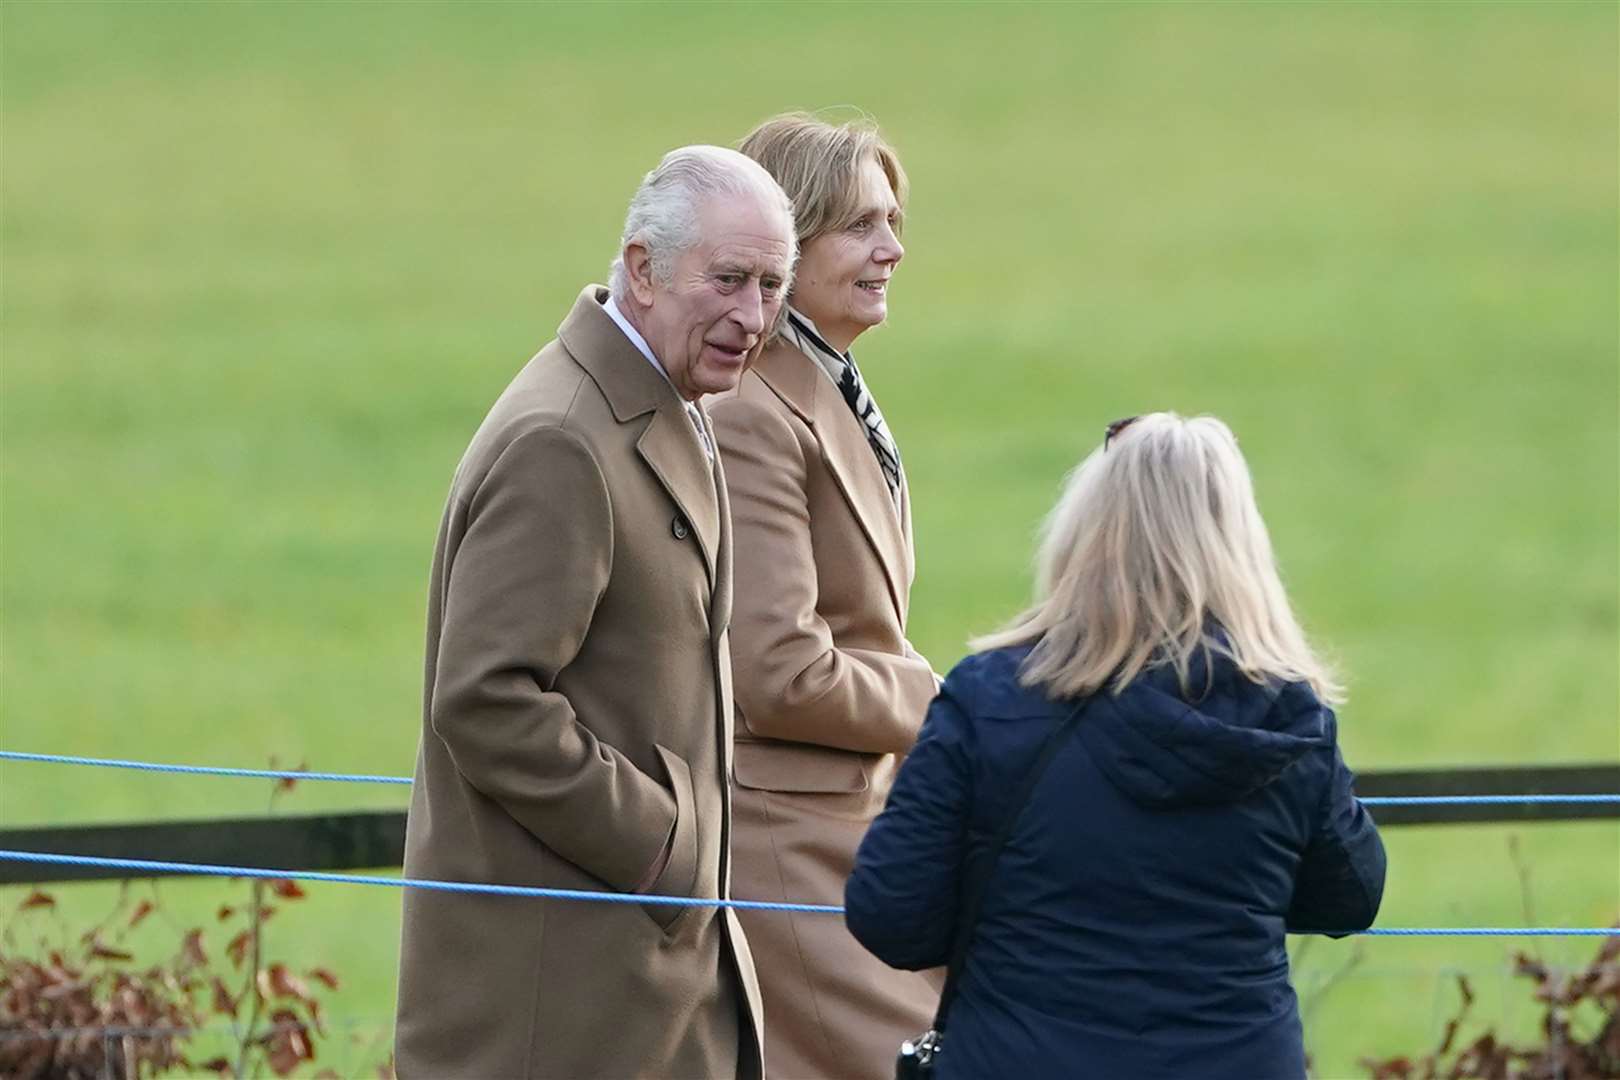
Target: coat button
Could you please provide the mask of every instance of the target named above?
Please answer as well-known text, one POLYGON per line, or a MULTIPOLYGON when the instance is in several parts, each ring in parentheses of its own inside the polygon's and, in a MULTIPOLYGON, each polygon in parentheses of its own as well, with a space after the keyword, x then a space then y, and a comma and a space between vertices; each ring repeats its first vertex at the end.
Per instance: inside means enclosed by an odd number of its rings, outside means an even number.
POLYGON ((681 516, 678 515, 673 519, 671 528, 673 536, 678 540, 684 540, 688 535, 689 530, 687 525, 681 516))

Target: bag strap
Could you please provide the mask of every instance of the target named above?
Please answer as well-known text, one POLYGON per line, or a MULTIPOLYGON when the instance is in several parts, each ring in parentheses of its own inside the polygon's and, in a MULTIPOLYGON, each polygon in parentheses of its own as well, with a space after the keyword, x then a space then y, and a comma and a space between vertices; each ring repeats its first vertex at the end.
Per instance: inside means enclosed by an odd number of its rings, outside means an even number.
POLYGON ((1012 830, 1044 773, 1071 730, 1090 704, 1090 696, 1072 711, 1047 737, 1034 763, 1024 775, 1022 785, 991 844, 981 858, 982 871, 970 885, 956 928, 952 952, 933 1025, 933 1031, 944 1033, 947 1012, 956 993, 959 979, 978 918, 980 909, 997 861, 1012 830))

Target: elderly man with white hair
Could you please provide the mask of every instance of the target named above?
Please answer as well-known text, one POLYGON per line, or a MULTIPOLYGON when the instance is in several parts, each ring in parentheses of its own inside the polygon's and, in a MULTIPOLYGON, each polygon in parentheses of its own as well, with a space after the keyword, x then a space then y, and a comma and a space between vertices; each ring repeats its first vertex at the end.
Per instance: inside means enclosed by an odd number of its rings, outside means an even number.
MULTIPOLYGON (((429 599, 424 717, 406 840, 405 871, 410 878, 715 898, 728 896, 732 706, 727 635, 732 589, 730 517, 712 430, 699 398, 735 387, 780 314, 797 250, 791 204, 765 169, 734 151, 695 145, 668 153, 633 195, 609 289, 586 287, 558 331, 499 397, 459 463, 438 536, 429 599)), ((396 1048, 401 1077, 760 1077, 762 1070, 759 995, 747 943, 730 910, 634 903, 611 904, 410 889, 405 894, 396 1048)))

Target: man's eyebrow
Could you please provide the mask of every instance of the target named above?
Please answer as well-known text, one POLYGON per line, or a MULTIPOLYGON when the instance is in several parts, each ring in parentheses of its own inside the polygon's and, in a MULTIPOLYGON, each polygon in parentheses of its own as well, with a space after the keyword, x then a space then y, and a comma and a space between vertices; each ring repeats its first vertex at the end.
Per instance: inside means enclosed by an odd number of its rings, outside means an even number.
POLYGON ((710 273, 717 274, 735 273, 750 276, 771 276, 780 277, 785 275, 785 270, 776 266, 771 266, 755 263, 747 263, 730 259, 721 259, 710 265, 710 273))

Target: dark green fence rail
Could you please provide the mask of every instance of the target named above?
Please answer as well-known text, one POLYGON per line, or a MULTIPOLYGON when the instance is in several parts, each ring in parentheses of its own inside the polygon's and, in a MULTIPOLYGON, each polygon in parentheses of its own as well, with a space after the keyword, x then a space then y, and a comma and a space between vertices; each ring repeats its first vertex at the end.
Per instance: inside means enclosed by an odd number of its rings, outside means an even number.
MULTIPOLYGON (((403 856, 405 816, 400 810, 317 815, 0 829, 0 849, 177 862, 262 866, 293 871, 337 871, 399 867, 403 856)), ((1394 798, 1510 795, 1620 795, 1620 764, 1366 772, 1358 776, 1357 793, 1364 798, 1394 798)), ((1380 827, 1546 822, 1620 818, 1620 802, 1601 803, 1445 804, 1374 806, 1371 810, 1380 827)), ((123 878, 128 872, 100 868, 0 862, 0 885, 123 878)))

